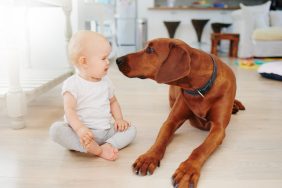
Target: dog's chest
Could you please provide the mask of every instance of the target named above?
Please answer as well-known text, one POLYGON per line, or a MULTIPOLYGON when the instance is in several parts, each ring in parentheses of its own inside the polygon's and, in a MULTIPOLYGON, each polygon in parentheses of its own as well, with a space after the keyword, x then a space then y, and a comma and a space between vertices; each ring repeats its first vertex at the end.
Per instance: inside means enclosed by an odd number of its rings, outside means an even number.
POLYGON ((202 98, 200 98, 196 97, 198 98, 193 97, 193 98, 188 97, 187 99, 186 97, 186 101, 189 108, 193 113, 196 116, 202 119, 206 119, 207 113, 210 108, 210 107, 207 102, 202 98))

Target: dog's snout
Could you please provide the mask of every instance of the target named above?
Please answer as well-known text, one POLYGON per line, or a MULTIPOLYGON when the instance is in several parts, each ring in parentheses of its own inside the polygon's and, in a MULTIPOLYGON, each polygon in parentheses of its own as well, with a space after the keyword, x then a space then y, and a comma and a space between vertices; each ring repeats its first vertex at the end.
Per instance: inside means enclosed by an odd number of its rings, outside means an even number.
POLYGON ((130 72, 130 68, 128 64, 128 60, 127 56, 123 56, 121 57, 120 57, 116 59, 116 63, 119 69, 123 74, 127 75, 128 72, 130 72))
POLYGON ((127 57, 123 56, 116 59, 117 66, 118 65, 119 66, 124 63, 126 62, 126 58, 127 57))

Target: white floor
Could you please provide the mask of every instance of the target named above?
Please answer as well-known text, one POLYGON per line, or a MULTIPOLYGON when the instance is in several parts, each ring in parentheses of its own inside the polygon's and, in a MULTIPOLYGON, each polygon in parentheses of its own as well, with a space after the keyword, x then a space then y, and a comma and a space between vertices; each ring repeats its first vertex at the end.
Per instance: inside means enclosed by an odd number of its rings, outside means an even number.
MULTIPOLYGON (((168 87, 149 80, 129 79, 123 76, 117 69, 114 64, 110 71, 110 76, 115 84, 117 97, 122 107, 125 117, 138 127, 137 137, 134 143, 120 152, 120 158, 114 162, 109 162, 99 158, 89 156, 75 152, 71 152, 52 142, 48 136, 48 129, 51 123, 62 117, 63 113, 62 101, 60 94, 60 86, 36 99, 30 104, 26 122, 26 128, 21 130, 13 130, 9 128, 9 123, 2 104, 0 114, 0 188, 35 188, 88 187, 107 188, 120 187, 151 188, 155 187, 166 188, 172 187, 170 177, 181 162, 186 159, 192 150, 203 141, 208 133, 191 127, 187 123, 178 130, 174 139, 169 146, 165 156, 161 163, 161 167, 157 169, 153 175, 145 177, 137 176, 131 171, 131 165, 137 157, 148 149, 154 141, 159 129, 169 112, 167 93, 168 87)), ((282 86, 281 82, 269 80, 260 77, 255 71, 240 69, 234 66, 233 69, 237 76, 238 91, 237 96, 245 105, 247 110, 233 116, 228 128, 226 137, 222 145, 212 156, 203 167, 199 184, 199 188, 236 188, 263 188, 267 187, 276 188, 282 188, 282 86)))

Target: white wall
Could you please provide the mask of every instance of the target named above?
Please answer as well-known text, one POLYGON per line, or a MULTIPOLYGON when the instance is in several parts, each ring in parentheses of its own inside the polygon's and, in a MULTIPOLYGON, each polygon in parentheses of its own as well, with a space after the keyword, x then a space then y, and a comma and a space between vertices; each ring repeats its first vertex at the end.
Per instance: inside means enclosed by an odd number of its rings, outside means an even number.
MULTIPOLYGON (((65 17, 61 8, 55 7, 36 7, 34 8, 30 8, 29 13, 29 29, 30 35, 31 57, 31 63, 32 67, 36 67, 57 68, 63 68, 69 66, 66 53, 65 28, 65 17)), ((69 0, 73 2, 72 3, 72 11, 71 15, 72 29, 73 33, 79 30, 84 29, 84 24, 86 20, 95 20, 100 21, 114 18, 113 7, 105 8, 104 6, 91 3, 86 5, 83 0, 69 0)))
MULTIPOLYGON (((5 49, 8 45, 12 45, 18 52, 20 62, 23 67, 30 66, 34 68, 60 68, 67 67, 68 65, 65 47, 65 38, 64 34, 65 24, 65 18, 62 9, 57 7, 32 7, 27 9, 23 6, 13 7, 4 5, 0 7, 0 13, 1 17, 0 22, 1 26, 0 31, 1 46, 5 49), (27 58, 28 46, 30 50, 30 61, 27 63, 27 58)), ((7 63, 1 61, 1 65, 7 63)))
POLYGON ((31 66, 34 68, 60 68, 69 67, 66 54, 65 27, 65 17, 63 12, 61 8, 55 7, 41 7, 39 8, 30 8, 29 13, 29 27, 28 25, 30 35, 31 57, 31 66))
POLYGON ((84 3, 84 0, 72 0, 73 4, 73 9, 72 13, 73 19, 72 18, 74 31, 85 29, 84 27, 85 21, 89 21, 94 20, 98 21, 100 23, 104 21, 105 20, 113 20, 114 18, 114 6, 108 5, 110 6, 101 5, 103 4, 89 3, 84 3))

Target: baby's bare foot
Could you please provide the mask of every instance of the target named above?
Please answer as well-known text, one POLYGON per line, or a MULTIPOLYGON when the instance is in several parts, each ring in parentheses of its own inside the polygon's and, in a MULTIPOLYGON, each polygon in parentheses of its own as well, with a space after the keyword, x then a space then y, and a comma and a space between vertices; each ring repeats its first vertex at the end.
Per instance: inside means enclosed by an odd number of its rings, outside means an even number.
POLYGON ((87 152, 88 153, 96 155, 100 155, 102 152, 102 148, 94 141, 91 142, 85 146, 85 148, 87 152))
POLYGON ((101 145, 103 146, 100 146, 102 150, 102 152, 99 156, 102 158, 107 159, 105 160, 110 160, 112 161, 117 159, 118 157, 118 149, 113 147, 113 146, 108 143, 105 144, 101 145))

